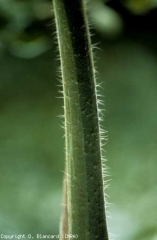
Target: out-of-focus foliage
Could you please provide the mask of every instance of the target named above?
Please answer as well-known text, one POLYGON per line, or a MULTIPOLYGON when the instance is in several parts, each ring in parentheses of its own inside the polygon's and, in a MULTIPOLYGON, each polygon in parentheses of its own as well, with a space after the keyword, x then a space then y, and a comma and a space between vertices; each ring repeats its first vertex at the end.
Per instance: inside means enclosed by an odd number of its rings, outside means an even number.
POLYGON ((12 53, 20 57, 27 58, 31 58, 36 56, 44 52, 50 48, 52 41, 49 26, 52 21, 52 1, 42 0, 38 1, 34 0, 0 0, 0 40, 3 46, 8 49, 12 53))
POLYGON ((157 1, 155 0, 122 0, 122 2, 129 10, 135 14, 146 14, 148 11, 157 6, 157 1))
POLYGON ((90 2, 89 0, 89 13, 90 19, 94 28, 101 34, 106 37, 111 39, 116 37, 120 35, 122 31, 123 27, 123 22, 120 15, 113 9, 104 4, 103 1, 95 1, 91 0, 90 2))
POLYGON ((56 79, 55 56, 53 51, 45 56, 30 60, 20 59, 6 54, 0 57, 1 66, 0 75, 0 190, 1 194, 0 203, 0 234, 32 234, 36 240, 35 234, 39 233, 44 234, 58 234, 59 221, 61 202, 62 171, 64 170, 63 132, 60 126, 61 122, 58 116, 62 113, 61 102, 57 97, 59 97, 56 79))

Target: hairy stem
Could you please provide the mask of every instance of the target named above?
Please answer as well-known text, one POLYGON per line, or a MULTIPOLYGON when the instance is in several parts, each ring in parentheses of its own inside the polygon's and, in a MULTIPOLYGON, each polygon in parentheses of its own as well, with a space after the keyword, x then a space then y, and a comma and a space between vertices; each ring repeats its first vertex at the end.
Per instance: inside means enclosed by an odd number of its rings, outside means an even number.
POLYGON ((84 9, 84 3, 80 0, 53 0, 54 9, 61 64, 63 86, 64 104, 65 128, 66 152, 66 194, 68 222, 67 226, 69 234, 77 234, 79 240, 108 240, 108 236, 106 222, 104 197, 101 156, 100 141, 100 132, 96 91, 96 85, 95 81, 93 59, 90 40, 88 27, 84 9))

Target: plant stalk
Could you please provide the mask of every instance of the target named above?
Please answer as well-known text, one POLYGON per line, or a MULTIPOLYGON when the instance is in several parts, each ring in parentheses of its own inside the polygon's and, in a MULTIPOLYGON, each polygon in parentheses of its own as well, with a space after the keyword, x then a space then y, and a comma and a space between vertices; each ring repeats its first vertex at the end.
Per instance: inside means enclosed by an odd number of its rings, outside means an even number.
MULTIPOLYGON (((108 236, 105 211, 104 192, 102 166, 101 145, 99 119, 98 114, 98 107, 96 91, 96 84, 94 70, 93 57, 87 20, 84 8, 84 2, 81 0, 53 0, 53 3, 60 57, 63 88, 64 104, 65 130, 66 164, 66 170, 65 174, 66 188, 65 197, 67 204, 64 208, 64 218, 62 229, 64 229, 65 221, 65 217, 67 216, 66 231, 70 234, 77 234, 79 240, 108 240, 108 236)), ((61 234, 64 234, 64 230, 61 234)))

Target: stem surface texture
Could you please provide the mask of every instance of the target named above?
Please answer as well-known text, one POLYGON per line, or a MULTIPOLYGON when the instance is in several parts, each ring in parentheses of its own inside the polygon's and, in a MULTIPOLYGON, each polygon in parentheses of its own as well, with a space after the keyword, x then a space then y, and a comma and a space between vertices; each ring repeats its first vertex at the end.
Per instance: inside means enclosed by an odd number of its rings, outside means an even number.
POLYGON ((62 223, 64 225, 62 229, 65 229, 65 224, 67 225, 64 233, 73 234, 77 234, 79 240, 108 240, 107 226, 106 223, 103 183, 101 147, 100 130, 98 112, 98 108, 96 92, 96 84, 95 80, 93 58, 88 27, 84 7, 84 3, 80 0, 53 0, 53 4, 55 17, 60 56, 63 88, 64 103, 66 159, 66 170, 65 174, 66 178, 66 194, 65 192, 66 200, 66 214, 62 223))

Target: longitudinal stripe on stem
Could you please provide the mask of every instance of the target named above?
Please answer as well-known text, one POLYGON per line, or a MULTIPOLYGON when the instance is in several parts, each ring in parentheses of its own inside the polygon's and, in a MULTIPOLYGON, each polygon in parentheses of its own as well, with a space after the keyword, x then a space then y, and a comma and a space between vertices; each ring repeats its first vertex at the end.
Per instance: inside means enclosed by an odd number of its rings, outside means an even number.
POLYGON ((64 104, 65 126, 66 154, 67 195, 68 225, 68 231, 72 234, 78 234, 78 239, 89 240, 108 240, 108 236, 106 222, 104 198, 102 170, 100 140, 100 132, 96 91, 96 86, 94 72, 93 59, 87 23, 84 11, 84 5, 82 1, 78 0, 73 1, 69 0, 54 0, 54 9, 57 32, 59 46, 61 65, 63 86, 64 104))

